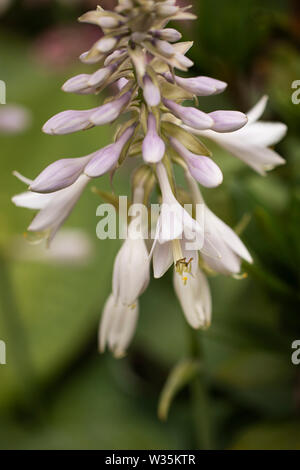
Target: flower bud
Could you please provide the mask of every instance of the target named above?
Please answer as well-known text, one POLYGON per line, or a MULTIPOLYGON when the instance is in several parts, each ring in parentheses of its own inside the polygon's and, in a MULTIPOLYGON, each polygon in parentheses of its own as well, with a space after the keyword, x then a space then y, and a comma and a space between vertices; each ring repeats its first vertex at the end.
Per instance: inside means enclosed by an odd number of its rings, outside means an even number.
POLYGON ((165 18, 175 15, 179 10, 179 7, 174 5, 164 4, 160 3, 161 4, 157 5, 156 9, 158 16, 165 18))
POLYGON ((43 193, 50 193, 64 188, 69 186, 75 182, 83 171, 91 156, 85 156, 87 157, 75 158, 68 158, 59 160, 46 167, 30 185, 29 189, 34 192, 43 193))
POLYGON ((214 122, 212 118, 207 114, 195 108, 182 106, 169 99, 163 99, 163 102, 167 108, 168 108, 180 119, 187 125, 192 127, 196 129, 203 130, 209 129, 213 126, 214 122))
POLYGON ((97 11, 93 10, 95 11, 90 11, 81 16, 79 19, 80 22, 89 23, 97 25, 105 29, 109 29, 118 27, 122 18, 121 16, 114 14, 110 14, 112 15, 105 14, 104 15, 102 11, 97 11))
POLYGON ((132 136, 135 128, 135 126, 131 126, 122 134, 118 141, 105 147, 91 155, 90 156, 90 160, 86 166, 84 171, 87 176, 95 178, 100 176, 106 173, 112 169, 117 163, 122 151, 124 146, 132 136))
POLYGON ((161 98, 160 90, 158 86, 156 86, 148 75, 145 75, 143 82, 144 82, 144 88, 143 92, 144 98, 148 106, 151 107, 157 106, 160 104, 161 98))
POLYGON ((109 55, 107 56, 104 62, 104 65, 105 67, 114 63, 117 61, 118 61, 123 58, 127 55, 127 53, 126 49, 117 49, 109 55))
POLYGON ((114 48, 117 44, 118 40, 114 37, 102 37, 96 44, 96 50, 102 53, 107 53, 113 50, 114 48))
POLYGON ((90 77, 90 75, 86 74, 80 74, 66 81, 62 87, 62 90, 68 93, 74 93, 79 92, 85 89, 89 86, 88 81, 90 77))
POLYGON ((180 32, 175 29, 171 28, 165 28, 167 29, 156 30, 152 33, 154 36, 164 41, 175 42, 180 40, 182 36, 180 32))
POLYGON ((168 58, 174 56, 175 52, 173 46, 166 41, 158 39, 156 39, 154 43, 157 50, 160 54, 168 58))
POLYGON ((170 142, 172 146, 182 157, 186 162, 188 166, 190 172, 193 177, 202 185, 209 188, 215 187, 221 184, 223 180, 223 176, 221 171, 217 164, 213 160, 206 156, 198 155, 194 154, 184 147, 184 145, 175 138, 170 137, 170 142))
POLYGON ((94 64, 98 62, 102 59, 103 59, 103 54, 98 51, 98 53, 96 54, 90 55, 91 51, 90 50, 83 53, 79 56, 80 61, 86 64, 94 64))
POLYGON ((73 110, 68 110, 60 113, 56 115, 51 118, 44 124, 43 128, 43 132, 50 134, 62 135, 71 133, 88 128, 90 125, 89 118, 90 110, 79 111, 73 110))
POLYGON ((88 82, 88 86, 93 87, 98 87, 100 86, 106 81, 116 68, 116 65, 111 65, 100 69, 90 76, 89 75, 88 82))
POLYGON ((208 114, 213 119, 214 123, 211 129, 217 132, 223 133, 228 132, 233 132, 241 128, 246 124, 248 119, 246 115, 240 112, 236 111, 216 111, 208 114))
POLYGON ((163 140, 159 136, 156 130, 156 121, 154 115, 150 113, 148 119, 148 130, 143 142, 142 148, 143 156, 144 161, 148 163, 156 163, 160 161, 163 157, 165 153, 165 144, 163 140))
MULTIPOLYGON (((207 96, 217 94, 223 92, 227 86, 227 83, 212 78, 203 76, 188 78, 184 78, 175 76, 175 83, 182 88, 195 95, 200 96, 207 96)), ((173 78, 172 73, 168 72, 163 75, 170 83, 173 83, 173 78)))
POLYGON ((101 28, 106 29, 112 29, 118 27, 120 24, 120 20, 112 16, 102 16, 98 18, 97 23, 101 28))
POLYGON ((182 68, 185 69, 192 67, 194 64, 194 62, 184 55, 180 53, 176 53, 174 57, 182 68))
POLYGON ((101 106, 94 112, 89 116, 90 122, 95 125, 103 125, 111 122, 115 120, 121 113, 123 108, 127 105, 131 98, 131 92, 127 92, 119 98, 101 106))

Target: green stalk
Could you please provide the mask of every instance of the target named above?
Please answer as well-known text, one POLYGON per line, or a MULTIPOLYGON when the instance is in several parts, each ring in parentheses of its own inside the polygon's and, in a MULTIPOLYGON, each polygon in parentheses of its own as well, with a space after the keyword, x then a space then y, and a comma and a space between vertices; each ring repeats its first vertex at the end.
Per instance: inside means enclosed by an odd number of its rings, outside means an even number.
POLYGON ((190 392, 193 418, 194 422, 196 447, 202 450, 210 450, 213 448, 212 439, 212 434, 210 414, 209 403, 205 380, 204 354, 201 342, 203 333, 189 328, 189 339, 190 355, 201 363, 203 367, 201 369, 199 373, 190 384, 190 392))

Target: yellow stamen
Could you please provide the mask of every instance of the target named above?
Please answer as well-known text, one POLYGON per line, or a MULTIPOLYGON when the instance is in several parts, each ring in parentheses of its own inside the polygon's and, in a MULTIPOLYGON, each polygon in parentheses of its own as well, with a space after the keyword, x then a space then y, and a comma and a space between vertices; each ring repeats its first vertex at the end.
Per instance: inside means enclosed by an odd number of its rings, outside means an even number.
POLYGON ((184 276, 185 273, 190 274, 191 272, 191 265, 193 258, 190 258, 187 262, 186 257, 183 257, 180 241, 180 240, 177 239, 172 241, 173 255, 175 267, 176 272, 182 277, 182 282, 186 285, 188 278, 187 276, 184 276))
POLYGON ((248 273, 244 272, 246 273, 238 274, 233 275, 233 278, 237 280, 242 280, 247 278, 248 277, 248 273))

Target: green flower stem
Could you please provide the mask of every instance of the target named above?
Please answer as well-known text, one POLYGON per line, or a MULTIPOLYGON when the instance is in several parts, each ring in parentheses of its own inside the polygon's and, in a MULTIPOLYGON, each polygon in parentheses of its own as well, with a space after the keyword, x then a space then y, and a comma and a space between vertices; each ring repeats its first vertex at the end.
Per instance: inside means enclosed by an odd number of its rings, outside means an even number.
POLYGON ((213 448, 211 432, 212 432, 210 415, 209 402, 206 386, 205 376, 204 357, 202 342, 202 332, 196 331, 189 328, 189 339, 190 355, 195 359, 199 361, 202 365, 200 372, 190 384, 190 388, 192 411, 194 422, 196 442, 197 447, 201 450, 209 450, 213 448))

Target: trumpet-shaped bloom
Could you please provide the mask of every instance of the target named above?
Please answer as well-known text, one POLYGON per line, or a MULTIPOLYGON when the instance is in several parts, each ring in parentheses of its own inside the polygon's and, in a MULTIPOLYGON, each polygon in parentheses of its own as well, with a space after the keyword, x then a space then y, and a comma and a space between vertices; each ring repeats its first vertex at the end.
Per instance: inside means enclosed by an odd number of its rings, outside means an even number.
POLYGON ((100 352, 104 352, 106 345, 110 348, 116 358, 122 358, 126 353, 127 348, 131 341, 135 331, 138 318, 139 306, 137 300, 133 306, 126 306, 119 301, 111 294, 104 307, 99 329, 99 346, 100 352))
MULTIPOLYGON (((45 232, 50 242, 58 230, 70 214, 86 186, 90 180, 86 175, 80 175, 78 179, 70 186, 55 192, 47 194, 42 194, 29 191, 20 194, 13 197, 12 200, 15 205, 21 207, 25 207, 30 209, 39 210, 38 214, 34 218, 28 228, 29 231, 36 232, 45 232)), ((19 178, 28 184, 32 184, 32 181, 22 177, 19 178)), ((17 173, 16 176, 20 177, 17 173)))
POLYGON ((157 174, 162 194, 162 202, 160 215, 157 223, 156 238, 160 243, 172 240, 181 239, 184 234, 188 240, 192 240, 199 236, 201 237, 203 233, 201 226, 189 214, 179 203, 176 199, 173 193, 170 185, 165 167, 162 163, 157 163, 157 174))
POLYGON ((164 275, 173 262, 176 270, 185 283, 187 279, 186 273, 193 273, 198 261, 198 250, 203 246, 203 229, 199 223, 191 217, 187 211, 179 204, 172 192, 164 164, 160 163, 157 166, 157 174, 162 194, 162 202, 160 214, 157 223, 155 238, 153 244, 150 255, 153 255, 153 260, 154 276, 158 278, 164 275))
POLYGON ((205 276, 198 266, 195 274, 189 277, 189 281, 187 283, 183 283, 175 271, 174 273, 173 282, 175 291, 186 319, 192 328, 197 329, 205 329, 209 327, 211 322, 212 306, 211 295, 208 282, 205 276))
POLYGON ((208 266, 217 272, 224 274, 234 275, 240 272, 242 259, 252 264, 252 258, 247 249, 235 232, 212 212, 205 204, 197 184, 193 178, 187 175, 188 182, 192 191, 194 203, 203 205, 204 210, 203 214, 204 234, 204 242, 201 250, 203 258, 208 266))
POLYGON ((131 230, 131 225, 128 226, 128 237, 123 244, 116 258, 113 273, 113 296, 126 306, 131 306, 144 291, 148 286, 150 275, 150 261, 144 238, 139 237, 135 237, 131 230))
POLYGON ((198 263, 198 253, 197 249, 187 249, 189 241, 184 237, 180 240, 174 240, 162 243, 158 241, 154 242, 153 253, 153 269, 155 278, 161 278, 167 271, 174 263, 176 273, 180 274, 181 280, 186 277, 187 273, 195 274, 198 263))
POLYGON ((241 261, 244 260, 249 263, 253 262, 252 258, 247 249, 235 232, 212 212, 208 207, 205 207, 204 219, 205 229, 203 251, 202 256, 209 267, 218 272, 224 274, 239 274, 241 267, 241 261))

